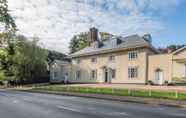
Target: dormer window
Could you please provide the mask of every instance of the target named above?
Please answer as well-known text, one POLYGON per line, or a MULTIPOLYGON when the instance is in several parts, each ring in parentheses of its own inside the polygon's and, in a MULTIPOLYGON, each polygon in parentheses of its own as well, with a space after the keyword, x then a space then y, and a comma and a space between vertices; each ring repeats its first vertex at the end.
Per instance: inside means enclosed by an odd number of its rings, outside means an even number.
POLYGON ((97 61, 97 59, 98 58, 95 57, 91 58, 91 62, 94 63, 98 62, 97 61))
POLYGON ((128 55, 129 60, 133 60, 137 58, 138 56, 137 51, 130 51, 129 50, 128 55))

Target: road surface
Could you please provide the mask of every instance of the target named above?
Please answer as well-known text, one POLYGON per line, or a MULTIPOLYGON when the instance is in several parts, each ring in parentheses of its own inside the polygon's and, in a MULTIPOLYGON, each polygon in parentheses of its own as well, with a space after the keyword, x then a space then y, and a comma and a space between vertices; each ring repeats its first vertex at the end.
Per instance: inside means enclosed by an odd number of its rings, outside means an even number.
POLYGON ((112 101, 94 99, 77 97, 67 96, 53 95, 34 93, 19 92, 4 90, 0 90, 0 118, 186 118, 186 109, 182 108, 172 108, 160 106, 131 103, 118 102, 112 101))

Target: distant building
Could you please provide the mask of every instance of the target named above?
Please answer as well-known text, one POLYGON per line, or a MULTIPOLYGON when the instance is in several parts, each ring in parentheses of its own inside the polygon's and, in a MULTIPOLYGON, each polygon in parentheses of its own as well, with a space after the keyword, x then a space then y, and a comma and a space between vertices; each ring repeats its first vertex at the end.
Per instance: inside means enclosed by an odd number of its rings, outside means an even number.
POLYGON ((169 82, 173 82, 173 78, 186 78, 186 47, 179 49, 174 52, 163 54, 159 54, 158 50, 152 46, 151 41, 151 36, 148 34, 143 36, 133 35, 125 37, 111 37, 103 42, 98 39, 98 30, 95 28, 91 28, 88 39, 90 42, 89 46, 79 51, 68 56, 71 60, 71 62, 54 62, 51 70, 52 72, 51 76, 51 80, 60 81, 64 79, 64 75, 68 73, 68 81, 75 83, 131 83, 144 84, 151 80, 155 84, 163 84, 169 82))

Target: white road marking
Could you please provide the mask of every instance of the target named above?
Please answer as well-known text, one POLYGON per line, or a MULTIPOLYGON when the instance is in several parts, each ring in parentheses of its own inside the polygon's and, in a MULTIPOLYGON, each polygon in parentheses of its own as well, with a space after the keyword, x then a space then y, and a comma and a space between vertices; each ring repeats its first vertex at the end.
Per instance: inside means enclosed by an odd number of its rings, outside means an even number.
POLYGON ((68 107, 64 106, 56 106, 57 108, 66 110, 76 112, 82 112, 80 110, 68 107))
POLYGON ((13 103, 16 104, 18 103, 18 100, 13 100, 13 103))
POLYGON ((118 116, 129 116, 129 114, 125 112, 112 112, 114 113, 109 113, 109 115, 118 116))
POLYGON ((23 98, 24 101, 28 102, 32 102, 32 100, 28 98, 23 98))

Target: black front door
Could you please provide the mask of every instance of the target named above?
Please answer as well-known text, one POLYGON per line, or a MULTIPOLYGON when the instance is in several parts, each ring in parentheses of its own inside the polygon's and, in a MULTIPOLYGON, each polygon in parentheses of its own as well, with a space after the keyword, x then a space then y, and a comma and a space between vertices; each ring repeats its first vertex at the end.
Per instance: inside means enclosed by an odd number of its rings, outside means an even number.
POLYGON ((105 83, 109 82, 108 81, 108 73, 106 69, 105 74, 105 83))

